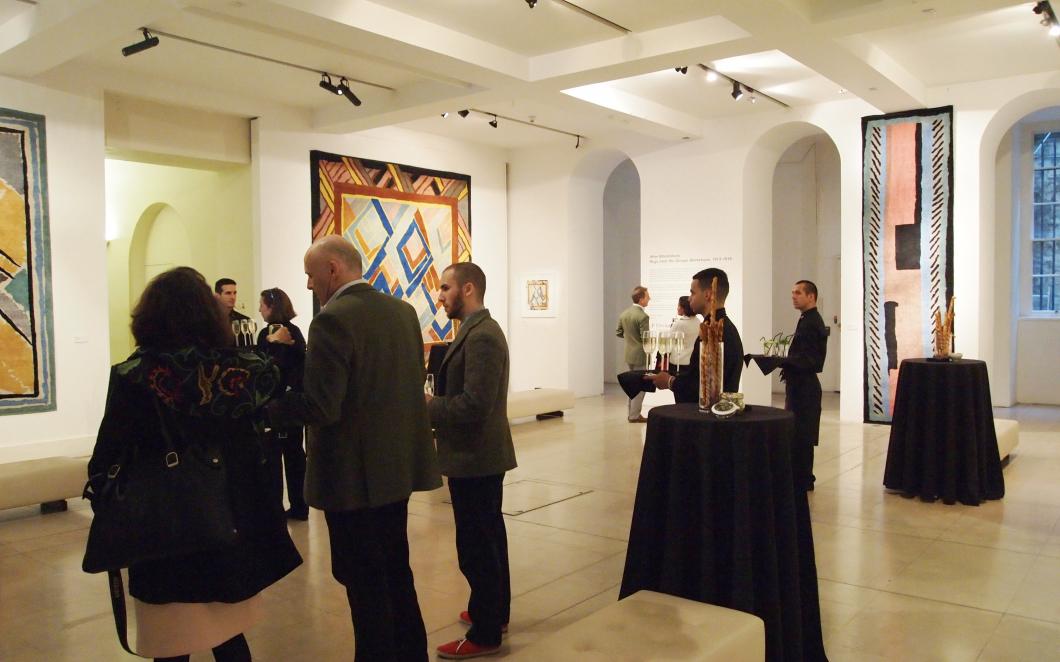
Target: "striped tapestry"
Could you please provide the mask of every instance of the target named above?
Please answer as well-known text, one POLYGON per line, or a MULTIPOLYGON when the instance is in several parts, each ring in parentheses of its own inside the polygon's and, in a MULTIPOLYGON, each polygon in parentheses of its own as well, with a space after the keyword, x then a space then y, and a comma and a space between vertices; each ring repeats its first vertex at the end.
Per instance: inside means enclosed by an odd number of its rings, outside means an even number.
POLYGON ((470 176, 436 171, 410 166, 311 151, 313 201, 312 214, 312 236, 314 240, 329 233, 343 235, 353 243, 364 259, 364 277, 378 290, 406 300, 417 310, 426 347, 455 340, 455 325, 437 303, 443 270, 453 263, 471 261, 470 206, 470 176))
POLYGON ((56 409, 50 275, 50 249, 47 201, 45 122, 44 116, 0 108, 0 414, 20 414, 50 411, 56 409))
POLYGON ((863 117, 863 232, 864 304, 864 412, 865 422, 890 423, 897 384, 898 368, 902 359, 932 356, 932 321, 937 310, 944 314, 953 291, 953 190, 952 105, 947 107, 863 117))

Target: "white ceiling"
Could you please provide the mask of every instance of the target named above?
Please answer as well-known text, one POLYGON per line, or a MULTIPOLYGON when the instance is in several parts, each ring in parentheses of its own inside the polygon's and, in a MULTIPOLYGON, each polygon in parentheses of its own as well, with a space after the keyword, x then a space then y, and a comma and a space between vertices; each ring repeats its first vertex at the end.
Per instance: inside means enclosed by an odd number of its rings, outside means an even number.
POLYGON ((463 108, 478 108, 591 138, 625 130, 669 141, 698 136, 711 118, 776 110, 769 100, 733 102, 728 81, 708 84, 696 63, 706 64, 793 107, 859 96, 884 112, 925 106, 925 89, 948 84, 1060 69, 1060 49, 1031 12, 1032 3, 995 0, 573 0, 581 6, 633 31, 629 35, 596 21, 556 0, 540 0, 533 10, 522 0, 91 0, 79 2, 0 0, 0 74, 68 89, 96 89, 243 116, 261 115, 279 108, 302 114, 320 131, 347 132, 393 124, 503 147, 572 142, 574 138, 502 121, 497 129, 454 113, 463 108), (162 37, 158 47, 125 59, 120 47, 138 41, 141 26, 308 67, 310 72, 162 37), (358 108, 318 88, 320 70, 389 86, 393 91, 350 83, 364 104, 358 108), (689 66, 687 76, 674 72, 676 66, 689 66))

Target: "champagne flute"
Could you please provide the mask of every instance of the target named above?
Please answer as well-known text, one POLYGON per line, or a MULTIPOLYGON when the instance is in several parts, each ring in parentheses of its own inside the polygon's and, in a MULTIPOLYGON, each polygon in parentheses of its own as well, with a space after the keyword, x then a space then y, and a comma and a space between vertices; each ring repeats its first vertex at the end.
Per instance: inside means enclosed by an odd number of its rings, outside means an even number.
POLYGON ((669 359, 669 355, 671 351, 672 335, 668 332, 664 331, 659 333, 658 340, 658 350, 661 355, 660 369, 663 371, 667 370, 669 359))
POLYGON ((649 364, 648 368, 649 370, 653 369, 656 355, 659 349, 659 337, 658 333, 655 333, 650 336, 649 345, 649 364))
POLYGON ((435 393, 435 377, 433 373, 428 373, 426 376, 426 380, 424 386, 424 393, 433 396, 435 393))
POLYGON ((646 356, 646 366, 650 371, 651 367, 651 351, 650 349, 651 331, 645 331, 641 333, 642 348, 646 356))

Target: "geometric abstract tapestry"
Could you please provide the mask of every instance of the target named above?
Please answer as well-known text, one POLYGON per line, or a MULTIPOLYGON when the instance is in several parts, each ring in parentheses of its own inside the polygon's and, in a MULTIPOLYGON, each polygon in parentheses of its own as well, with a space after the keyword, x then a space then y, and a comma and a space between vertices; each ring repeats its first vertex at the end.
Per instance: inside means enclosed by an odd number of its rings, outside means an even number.
POLYGON ((50 281, 50 250, 47 200, 45 120, 43 116, 0 108, 0 415, 32 413, 56 409, 50 281))
POLYGON ((454 324, 437 304, 441 273, 452 263, 470 261, 470 176, 311 151, 313 240, 328 234, 339 234, 351 241, 361 255, 364 263, 364 278, 378 290, 399 297, 414 306, 419 318, 425 347, 455 340, 454 324))
POLYGON ((862 118, 863 140, 863 238, 864 298, 864 414, 866 422, 890 423, 900 360, 933 355, 933 321, 937 311, 945 315, 953 289, 953 185, 952 106, 862 118))

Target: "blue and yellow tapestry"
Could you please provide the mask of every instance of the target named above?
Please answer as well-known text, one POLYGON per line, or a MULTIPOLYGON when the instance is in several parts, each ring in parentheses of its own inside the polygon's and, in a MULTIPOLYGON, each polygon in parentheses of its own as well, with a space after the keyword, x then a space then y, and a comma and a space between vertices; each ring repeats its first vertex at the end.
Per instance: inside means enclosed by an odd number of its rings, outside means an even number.
POLYGON ((471 260, 470 210, 470 176, 311 151, 313 205, 312 212, 312 236, 314 240, 328 234, 341 234, 352 242, 364 259, 364 277, 378 290, 399 297, 413 305, 419 316, 425 346, 448 342, 455 338, 454 324, 437 304, 441 273, 452 263, 471 260))
POLYGON ((45 117, 0 108, 0 414, 20 414, 55 410, 53 335, 52 329, 46 167, 45 117))
POLYGON ((899 366, 903 359, 933 356, 933 321, 937 311, 945 315, 953 289, 953 187, 952 106, 863 118, 863 237, 865 353, 864 421, 876 423, 890 423, 897 386, 899 366))

